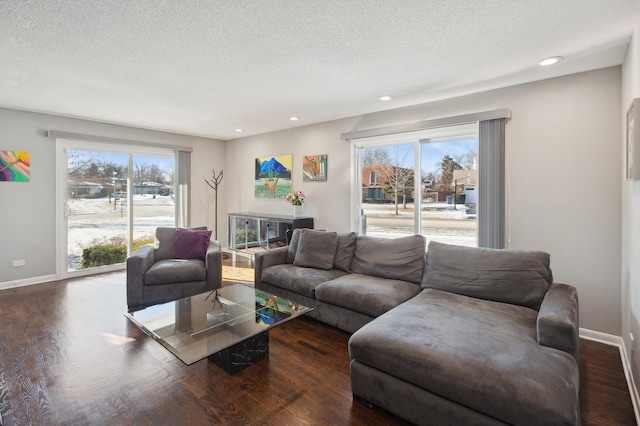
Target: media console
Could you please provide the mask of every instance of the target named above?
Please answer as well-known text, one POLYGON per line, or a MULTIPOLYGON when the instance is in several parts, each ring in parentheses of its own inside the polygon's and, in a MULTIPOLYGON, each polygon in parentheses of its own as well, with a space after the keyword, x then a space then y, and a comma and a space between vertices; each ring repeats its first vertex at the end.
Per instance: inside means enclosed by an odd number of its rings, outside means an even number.
POLYGON ((303 228, 308 228, 313 229, 315 220, 311 217, 296 217, 285 215, 263 214, 257 213, 243 212, 241 213, 229 213, 229 234, 228 247, 232 252, 235 258, 236 253, 252 257, 257 252, 281 246, 287 245, 294 229, 303 228))

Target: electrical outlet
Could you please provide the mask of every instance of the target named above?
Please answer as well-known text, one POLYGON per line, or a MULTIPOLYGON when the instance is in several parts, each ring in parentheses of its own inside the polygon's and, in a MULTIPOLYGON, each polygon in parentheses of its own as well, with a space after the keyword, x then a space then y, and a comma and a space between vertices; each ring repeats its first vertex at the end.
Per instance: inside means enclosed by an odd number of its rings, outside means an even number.
POLYGON ((630 352, 633 353, 635 352, 635 341, 633 333, 630 332, 629 334, 630 344, 630 352))
POLYGON ((15 260, 12 262, 12 266, 15 267, 24 266, 26 263, 24 259, 18 259, 20 260, 15 260))

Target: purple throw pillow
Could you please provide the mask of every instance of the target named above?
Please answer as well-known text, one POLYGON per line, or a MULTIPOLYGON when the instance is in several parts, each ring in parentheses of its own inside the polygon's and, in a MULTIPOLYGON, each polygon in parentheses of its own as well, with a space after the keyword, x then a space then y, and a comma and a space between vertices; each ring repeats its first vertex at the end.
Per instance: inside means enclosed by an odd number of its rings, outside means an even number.
POLYGON ((194 230, 182 228, 177 228, 175 235, 174 249, 172 258, 179 259, 194 259, 205 260, 205 256, 210 243, 210 238, 213 231, 207 230, 194 230))

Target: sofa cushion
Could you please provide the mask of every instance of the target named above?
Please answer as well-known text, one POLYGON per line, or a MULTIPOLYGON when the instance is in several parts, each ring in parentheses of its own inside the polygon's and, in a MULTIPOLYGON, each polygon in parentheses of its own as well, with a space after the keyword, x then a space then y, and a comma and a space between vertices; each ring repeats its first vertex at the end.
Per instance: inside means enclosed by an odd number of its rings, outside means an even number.
POLYGON ((211 237, 212 231, 208 230, 196 230, 181 228, 176 228, 175 235, 174 248, 172 258, 177 259, 194 259, 205 260, 205 256, 208 248, 211 242, 211 237))
POLYGON ((420 292, 420 286, 405 281, 374 277, 366 275, 353 273, 342 276, 333 280, 322 283, 317 286, 315 292, 316 300, 341 307, 364 314, 376 317, 410 299, 420 292))
POLYGON ((536 311, 525 307, 474 298, 433 289, 425 289, 417 296, 375 319, 354 333, 349 341, 349 352, 354 359, 442 397, 511 424, 531 424, 533 418, 536 424, 579 424, 578 398, 579 375, 576 360, 567 353, 540 345, 536 341, 536 311))
MULTIPOLYGON (((172 258, 174 248, 176 228, 174 227, 157 227, 155 233, 156 237, 154 257, 155 261, 172 258)), ((193 227, 188 229, 197 230, 206 230, 206 225, 201 227, 193 227)))
POLYGON ((334 262, 333 268, 341 270, 346 272, 350 272, 352 260, 354 255, 357 235, 354 231, 347 233, 338 233, 338 240, 334 262))
POLYGON ((300 228, 293 230, 293 232, 289 244, 287 252, 286 263, 293 264, 297 250, 301 229, 300 228))
POLYGON ((302 229, 300 235, 297 249, 293 264, 296 266, 328 270, 333 268, 338 238, 336 232, 328 232, 309 229, 302 229))
POLYGON ((539 308, 552 280, 549 254, 540 251, 508 250, 455 246, 431 241, 429 245, 427 255, 427 269, 421 284, 423 288, 434 288, 478 298, 516 304, 535 309, 539 308))
POLYGON ((384 278, 396 279, 420 284, 423 276, 425 261, 425 239, 421 234, 394 239, 390 239, 362 236, 357 237, 354 256, 351 267, 352 272, 384 278))
POLYGON ((300 267, 290 264, 279 264, 265 268, 262 272, 261 281, 269 284, 273 286, 278 287, 315 299, 315 290, 317 285, 326 281, 332 280, 347 273, 334 269, 324 270, 300 267))
POLYGON ((204 261, 192 259, 191 260, 181 259, 166 259, 154 263, 144 275, 144 281, 145 285, 154 285, 171 284, 194 281, 204 281, 207 277, 207 273, 204 261))

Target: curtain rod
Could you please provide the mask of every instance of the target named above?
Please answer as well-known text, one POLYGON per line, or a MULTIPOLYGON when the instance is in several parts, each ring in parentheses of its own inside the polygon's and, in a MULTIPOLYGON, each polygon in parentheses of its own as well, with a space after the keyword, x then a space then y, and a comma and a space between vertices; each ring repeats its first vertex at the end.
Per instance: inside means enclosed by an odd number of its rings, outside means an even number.
POLYGON ((341 134, 341 139, 349 141, 349 140, 370 137, 409 132, 465 124, 475 122, 504 118, 511 119, 511 109, 501 109, 496 110, 456 116, 425 120, 417 122, 356 131, 341 134))
POLYGON ((52 130, 47 131, 47 136, 51 138, 57 138, 75 140, 80 140, 94 142, 111 143, 131 145, 136 145, 157 148, 169 149, 186 152, 192 152, 194 148, 175 145, 168 145, 157 143, 141 141, 123 139, 100 136, 68 132, 52 130))

